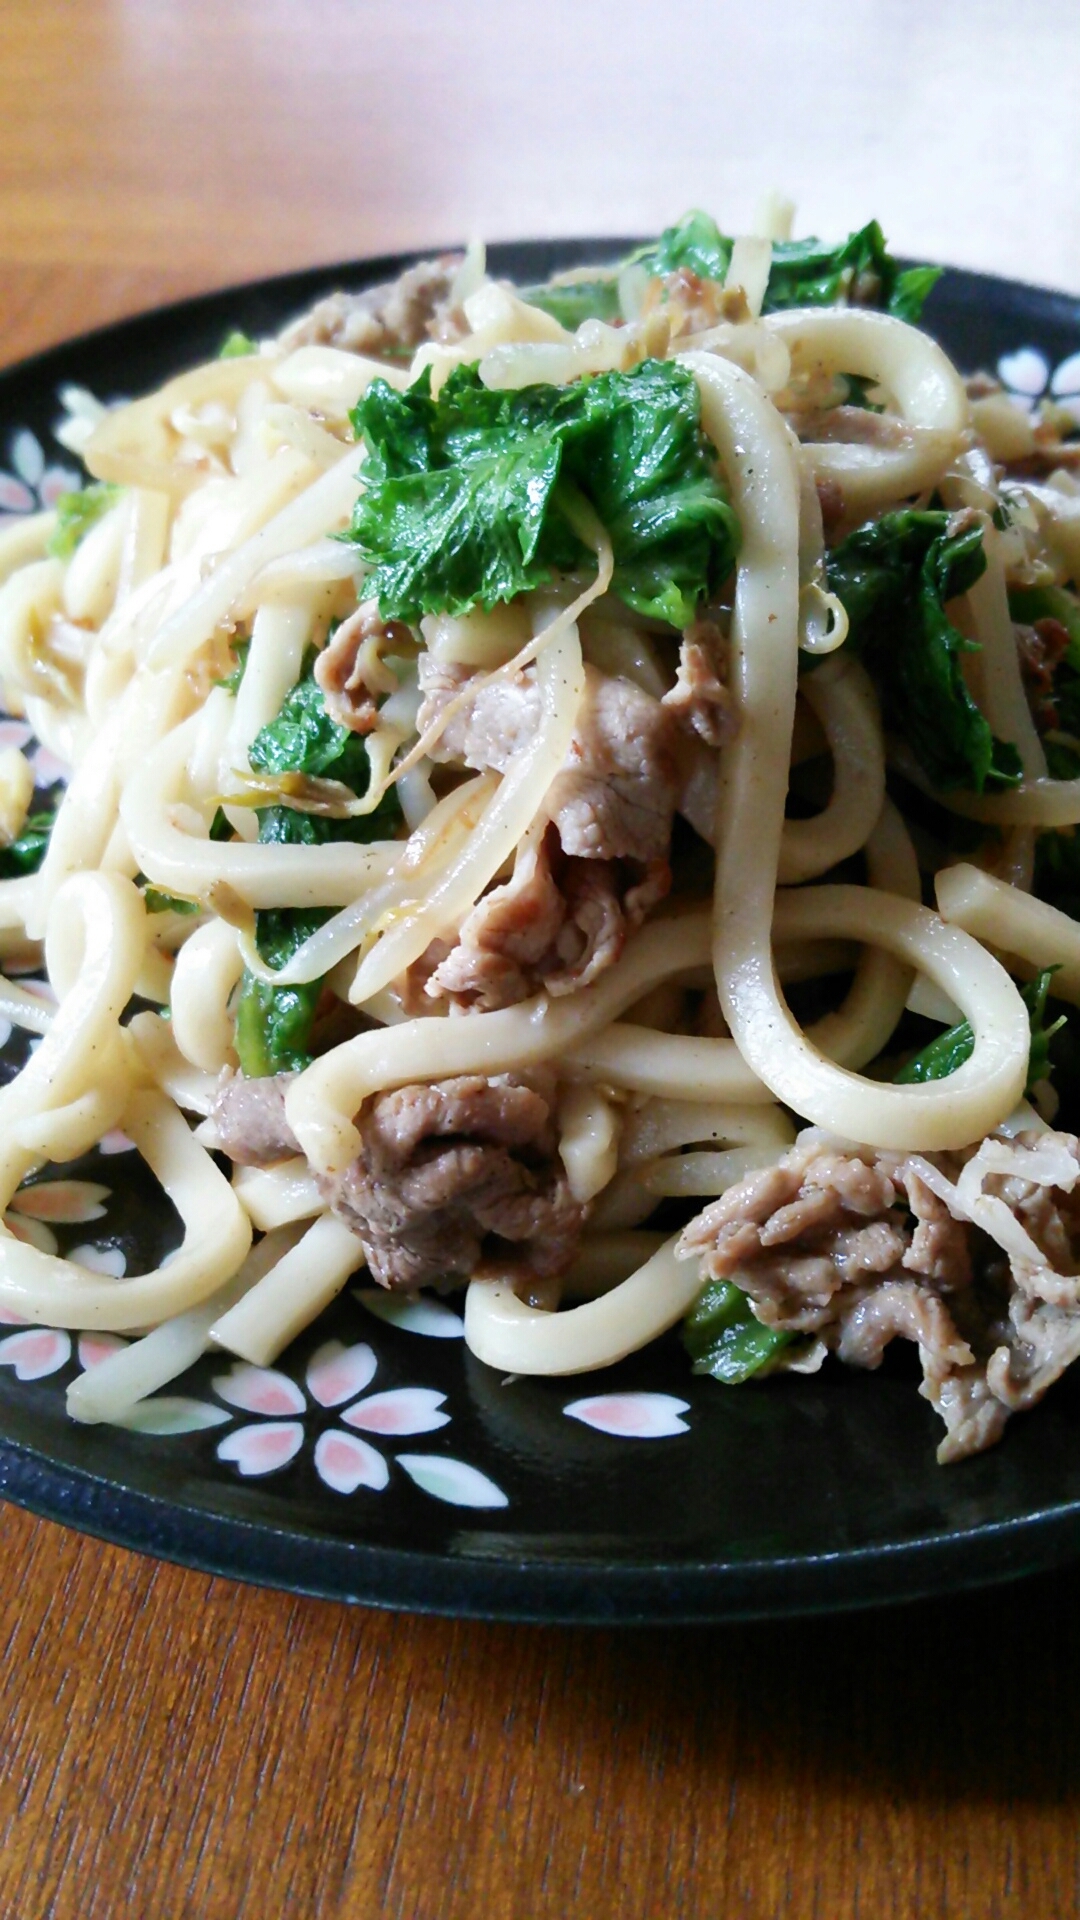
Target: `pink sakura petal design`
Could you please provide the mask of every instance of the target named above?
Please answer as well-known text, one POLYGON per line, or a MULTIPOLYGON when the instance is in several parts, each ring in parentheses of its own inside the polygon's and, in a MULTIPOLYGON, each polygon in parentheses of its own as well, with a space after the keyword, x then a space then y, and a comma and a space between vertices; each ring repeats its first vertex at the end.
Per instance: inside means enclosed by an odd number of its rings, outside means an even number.
POLYGON ((49 981, 41 976, 30 974, 20 974, 17 965, 7 969, 14 976, 19 976, 21 989, 44 1004, 54 1006, 58 1004, 56 994, 49 981))
POLYGON ((122 1249, 114 1245, 104 1245, 92 1243, 83 1243, 69 1252, 69 1259, 93 1272, 119 1279, 126 1274, 126 1257, 122 1249))
POLYGON ((374 1433, 403 1436, 433 1431, 449 1423, 451 1416, 438 1410, 445 1400, 445 1395, 431 1389, 410 1387, 387 1391, 371 1396, 350 1407, 341 1417, 351 1427, 374 1433))
POLYGON ((33 512, 37 505, 34 495, 18 478, 6 472, 0 472, 0 509, 11 514, 23 514, 33 512))
POLYGON ((0 1324, 18 1327, 23 1327, 29 1325, 24 1316, 19 1315, 5 1305, 0 1304, 0 1324))
POLYGON ((271 1473, 284 1467, 296 1456, 303 1443, 304 1429, 299 1421, 275 1421, 241 1427, 231 1432, 217 1447, 217 1458, 236 1465, 242 1475, 249 1477, 271 1473))
POLYGON ((507 1495, 477 1469, 460 1460, 433 1455, 397 1455, 397 1462, 420 1489, 433 1497, 452 1505, 474 1508, 501 1508, 509 1504, 507 1495))
POLYGON ((688 1424, 679 1416, 689 1411, 689 1403, 665 1394, 641 1392, 599 1394, 567 1404, 563 1410, 566 1415, 603 1433, 621 1438, 650 1439, 673 1436, 688 1431, 688 1424))
POLYGON ((79 490, 82 484, 79 476, 72 470, 57 466, 47 468, 43 474, 38 487, 39 497, 44 507, 52 508, 62 494, 79 490))
POLYGON ((406 1331, 437 1338, 460 1338, 464 1336, 464 1321, 438 1298, 427 1295, 394 1294, 380 1288, 354 1289, 354 1295, 368 1311, 380 1320, 406 1331))
POLYGON ((56 1373, 71 1357, 71 1341, 68 1333, 52 1329, 33 1327, 16 1333, 0 1340, 0 1365, 13 1367, 19 1381, 32 1381, 56 1373))
POLYGON ((4 717, 0 722, 0 748, 5 749, 14 747, 21 750, 33 740, 32 729, 23 721, 4 717))
POLYGON ((305 1407, 304 1395, 298 1385, 278 1370, 238 1362, 229 1374, 215 1377, 212 1382, 213 1390, 230 1405, 244 1411, 262 1414, 271 1418, 292 1414, 303 1414, 305 1407))
POLYGON ((364 1486, 376 1491, 382 1491, 388 1483, 389 1469, 383 1456, 365 1442, 339 1429, 329 1429, 320 1435, 314 1450, 314 1462, 316 1470, 323 1482, 334 1491, 347 1495, 364 1486))
POLYGON ((29 429, 23 428, 14 435, 10 444, 11 459, 16 472, 29 487, 37 489, 44 473, 45 459, 39 438, 29 429))
POLYGON ((1014 392, 1031 398, 1037 398, 1045 390, 1050 372, 1048 361, 1041 352, 1028 345, 999 358, 997 370, 1002 383, 1014 392))
POLYGON ((106 1209, 102 1203, 111 1197, 111 1188, 87 1181, 61 1179, 36 1182, 17 1191, 10 1202, 11 1209, 29 1217, 64 1224, 87 1223, 104 1217, 106 1209))
POLYGON ((70 779, 70 766, 44 746, 39 745, 32 757, 30 763, 38 786, 49 787, 58 782, 66 782, 70 779))
POLYGON ((308 1390, 317 1403, 325 1408, 337 1407, 361 1393, 373 1378, 377 1369, 377 1359, 371 1347, 363 1343, 346 1348, 340 1341, 332 1340, 320 1346, 309 1362, 305 1377, 308 1390))
POLYGON ((58 1252, 58 1243, 55 1233, 43 1222, 26 1218, 8 1212, 3 1215, 4 1225, 14 1237, 48 1255, 55 1256, 58 1252))
POLYGON ((124 1350, 129 1343, 118 1335, 105 1333, 81 1333, 78 1338, 78 1359, 84 1371, 89 1371, 100 1365, 118 1351, 124 1350))
POLYGON ((99 1152, 107 1156, 120 1154, 135 1150, 135 1143, 123 1132, 119 1129, 114 1129, 103 1136, 99 1144, 99 1152))

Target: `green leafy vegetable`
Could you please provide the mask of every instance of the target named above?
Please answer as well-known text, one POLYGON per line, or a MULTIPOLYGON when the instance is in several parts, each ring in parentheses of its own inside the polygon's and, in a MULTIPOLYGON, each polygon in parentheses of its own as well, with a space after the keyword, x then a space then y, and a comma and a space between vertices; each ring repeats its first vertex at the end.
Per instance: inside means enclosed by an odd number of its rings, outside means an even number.
POLYGON ((1080 604, 1074 594, 1064 587, 1049 585, 1029 588, 1011 588, 1008 595, 1011 614, 1014 620, 1031 625, 1044 618, 1053 618, 1063 626, 1069 634, 1070 646, 1065 658, 1075 671, 1080 672, 1080 604))
POLYGON ((199 911, 199 902, 171 895, 147 884, 143 889, 143 897, 146 910, 152 914, 167 912, 173 912, 183 915, 193 915, 199 911))
POLYGON ((683 1322, 683 1342, 692 1359, 694 1374, 707 1374, 727 1384, 739 1384, 768 1366, 796 1336, 790 1332, 765 1327, 754 1317, 747 1296, 732 1282, 720 1279, 707 1282, 683 1322))
POLYGON ((332 719, 313 673, 315 654, 312 649, 305 660, 301 678, 288 693, 275 719, 259 731, 249 749, 249 761, 254 770, 271 774, 296 773, 340 780, 358 794, 366 790, 369 774, 367 749, 363 738, 332 719))
POLYGON ((7 846, 0 849, 0 879, 16 878, 36 872, 42 864, 56 816, 55 810, 29 814, 19 835, 7 846))
POLYGON ((233 650, 235 664, 229 673, 214 683, 234 695, 238 692, 245 673, 250 645, 250 641, 246 640, 235 643, 233 650))
MULTIPOLYGON (((893 1077, 896 1084, 919 1084, 946 1078, 958 1069, 974 1052, 974 1035, 970 1023, 965 1020, 940 1034, 901 1068, 893 1077)), ((1045 1024, 1046 1003, 1055 967, 1041 972, 1021 989, 1021 996, 1029 1014, 1031 1034, 1026 1092, 1048 1076, 1051 1064, 1048 1042, 1065 1024, 1064 1014, 1049 1026, 1045 1024)))
MULTIPOLYGON (((918 322, 926 298, 940 275, 940 269, 922 266, 902 271, 887 249, 880 224, 873 220, 837 247, 829 247, 815 238, 775 242, 763 308, 766 312, 795 307, 838 304, 848 300, 880 307, 905 321, 918 322)), ((666 275, 685 268, 708 280, 721 281, 726 277, 734 243, 704 211, 694 210, 675 226, 664 231, 657 243, 635 254, 655 275, 666 275)))
POLYGON ((974 583, 986 567, 981 528, 977 523, 950 536, 946 512, 908 509, 888 514, 854 532, 827 555, 828 585, 842 600, 850 622, 849 644, 861 655, 878 688, 886 727, 905 738, 934 787, 941 791, 959 787, 977 792, 1018 783, 1023 771, 1015 745, 997 740, 965 685, 959 656, 974 646, 948 621, 946 603, 974 583))
MULTIPOLYGON (((331 720, 313 674, 316 652, 307 654, 300 679, 286 696, 277 717, 259 732, 248 753, 252 767, 265 772, 317 775, 344 783, 359 795, 366 791, 371 777, 365 741, 331 720)), ((236 1044, 242 1072, 251 1077, 303 1069, 310 1062, 312 1030, 323 985, 322 978, 301 985, 277 987, 245 970, 237 1003, 236 1044)), ((400 806, 393 788, 370 814, 344 819, 327 819, 281 805, 258 810, 260 843, 315 845, 334 840, 364 842, 391 835, 400 818, 400 806)), ((261 909, 256 915, 256 942, 261 958, 274 969, 284 966, 301 944, 330 917, 330 909, 261 909)))
POLYGON ((520 298, 548 313, 569 331, 574 331, 587 319, 599 319, 609 324, 617 322, 621 319, 617 270, 586 280, 568 280, 559 276, 549 283, 520 288, 520 298))
MULTIPOLYGON (((237 1008, 236 1047, 243 1072, 253 1078, 302 1069, 309 1064, 312 1029, 323 983, 321 979, 295 986, 276 987, 245 971, 237 1008)), ((284 966, 301 944, 328 918, 328 910, 264 910, 257 914, 257 946, 262 959, 275 970, 284 966)))
POLYGON ((649 360, 628 374, 606 373, 563 388, 541 384, 512 393, 485 389, 474 367, 457 367, 433 401, 427 372, 404 395, 375 380, 351 417, 368 450, 364 488, 355 510, 351 536, 374 569, 370 583, 384 617, 417 621, 425 612, 463 612, 479 601, 487 608, 593 560, 574 528, 574 500, 583 494, 609 533, 615 554, 614 590, 632 607, 681 627, 688 623, 701 599, 718 588, 734 563, 739 531, 700 421, 700 400, 692 375, 674 363, 649 360))
POLYGON ((61 494, 56 501, 57 524, 48 542, 47 549, 52 556, 69 559, 84 537, 120 498, 121 488, 111 483, 94 481, 79 490, 61 494))
POLYGON ((241 330, 234 330, 227 335, 220 347, 218 357, 223 358, 245 357, 256 354, 259 350, 258 343, 241 330))

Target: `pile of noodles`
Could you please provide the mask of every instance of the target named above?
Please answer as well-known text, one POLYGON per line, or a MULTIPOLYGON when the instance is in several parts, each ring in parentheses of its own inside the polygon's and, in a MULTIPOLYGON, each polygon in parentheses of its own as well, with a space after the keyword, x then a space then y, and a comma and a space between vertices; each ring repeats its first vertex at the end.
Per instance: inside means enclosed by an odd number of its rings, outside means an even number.
MULTIPOLYGON (((678 341, 743 531, 729 632, 738 733, 720 753, 713 907, 669 901, 630 939, 617 965, 580 991, 462 1017, 407 1017, 395 985, 437 936, 454 931, 529 834, 569 745, 584 680, 582 633, 611 576, 611 548, 597 527, 595 573, 512 609, 443 624, 442 647, 493 673, 534 662, 542 717, 528 748, 504 775, 467 775, 436 800, 414 685, 390 673, 371 750, 370 809, 394 781, 406 826, 395 840, 296 846, 257 843, 247 749, 296 681, 305 652, 364 597, 355 549, 341 541, 364 477, 347 416, 376 375, 402 388, 427 364, 437 385, 456 361, 476 362, 487 385, 513 388, 627 365, 635 330, 592 323, 573 336, 466 260, 466 339, 396 366, 324 346, 264 342, 257 353, 200 366, 138 402, 108 411, 77 395, 70 433, 92 474, 124 490, 67 561, 48 554, 49 513, 0 533, 0 675, 8 703, 73 770, 40 871, 0 883, 0 950, 14 966, 42 941, 56 1009, 0 978, 0 1013, 42 1036, 20 1074, 0 1092, 0 1213, 26 1178, 123 1128, 161 1183, 183 1222, 182 1244, 155 1271, 114 1280, 0 1228, 0 1304, 28 1321, 143 1335, 71 1388, 71 1410, 84 1419, 117 1418, 213 1344, 264 1365, 329 1303, 364 1259, 358 1238, 322 1202, 315 1176, 347 1166, 371 1095, 417 1081, 557 1067, 562 1160, 575 1198, 592 1202, 591 1220, 558 1310, 539 1310, 496 1276, 470 1284, 466 1336, 479 1356, 512 1373, 577 1371, 609 1364, 674 1325, 699 1291, 700 1273, 644 1222, 665 1196, 704 1204, 794 1139, 792 1115, 870 1147, 929 1151, 969 1146, 1005 1123, 1023 1096, 1030 1034, 1024 1003, 997 953, 1062 967, 1054 991, 1080 1001, 1080 927, 1023 890, 1035 830, 1080 820, 1080 783, 1051 781, 1021 683, 1004 584, 1014 528, 999 525, 993 467, 973 429, 964 383, 937 344, 900 320, 858 308, 760 314, 770 243, 738 243, 728 282, 744 287, 748 317, 678 341), (1025 777, 1011 792, 961 801, 973 817, 1005 828, 1012 880, 961 864, 940 873, 937 913, 923 906, 909 830, 885 794, 885 747, 874 692, 859 662, 837 653, 804 677, 802 697, 834 762, 831 798, 811 819, 786 819, 801 647, 830 654, 845 637, 844 611, 825 594, 817 481, 839 484, 849 513, 863 519, 934 492, 983 516, 988 569, 968 597, 981 705, 995 732, 1019 747, 1025 777), (223 1067, 235 1066, 233 998, 244 965, 278 981, 322 978, 369 1021, 292 1080, 285 1104, 303 1157, 270 1169, 221 1170, 193 1122, 209 1113, 223 1067), (775 401, 799 382, 844 374, 874 383, 899 427, 889 444, 798 443, 775 401), (975 1047, 960 1070, 933 1084, 897 1085, 867 1076, 908 1006, 970 1021, 975 1047), (656 989, 715 980, 723 1037, 699 1037, 635 1015, 656 989), (253 941, 253 913, 270 907, 334 910, 279 975, 268 974, 253 941), (804 1032, 778 983, 836 971, 839 958, 854 970, 844 1003, 804 1032), (147 913, 135 875, 200 911, 147 913), (251 635, 239 691, 221 684, 238 630, 251 635), (821 883, 821 876, 863 853, 867 885, 821 883), (235 838, 209 835, 222 804, 235 838), (129 1014, 133 995, 167 1011, 129 1014)), ((0 797, 9 838, 26 812, 33 780, 11 751, 0 762, 0 797)), ((1070 497, 1043 487, 1036 517, 1046 543, 1074 539, 1070 497)), ((635 677, 635 628, 627 622, 617 669, 635 677)))

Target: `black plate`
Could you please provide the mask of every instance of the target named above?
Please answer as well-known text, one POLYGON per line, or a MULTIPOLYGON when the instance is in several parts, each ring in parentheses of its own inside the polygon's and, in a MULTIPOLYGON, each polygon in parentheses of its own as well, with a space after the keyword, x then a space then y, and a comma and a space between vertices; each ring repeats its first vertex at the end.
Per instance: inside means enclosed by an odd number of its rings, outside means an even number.
MULTIPOLYGON (((469 1355, 460 1338, 434 1338, 375 1318, 348 1293, 281 1361, 278 1418, 228 1408, 211 1386, 229 1367, 206 1360, 170 1392, 216 1412, 217 1426, 164 1436, 71 1425, 62 1390, 78 1369, 64 1339, 0 1328, 0 1492, 35 1511, 123 1544, 208 1570, 305 1593, 436 1612, 552 1620, 637 1622, 783 1614, 885 1601, 1018 1576, 1080 1552, 1080 1379, 1064 1381, 1034 1415, 1015 1419, 996 1451, 946 1471, 934 1464, 939 1422, 916 1392, 917 1371, 903 1355, 874 1377, 836 1369, 732 1392, 693 1378, 674 1338, 591 1380, 504 1382, 469 1355), (311 1355, 328 1340, 371 1347, 377 1370, 361 1395, 364 1356, 352 1355, 348 1405, 328 1410, 303 1384, 311 1355), (566 1406, 590 1395, 651 1395, 607 1406, 610 1419, 651 1419, 656 1437, 618 1437, 567 1415, 566 1406), (217 1452, 229 1436, 249 1467, 298 1441, 288 1464, 247 1478, 217 1452), (385 1486, 334 1491, 334 1431, 338 1467, 360 1464, 385 1486), (416 1434, 436 1405, 449 1420, 416 1434), (341 1424, 359 1398, 359 1427, 341 1424)), ((66 344, 0 376, 1 505, 59 484, 52 467, 73 464, 50 443, 59 387, 75 382, 104 397, 138 393, 214 352, 229 329, 270 332, 324 291, 391 278, 404 262, 390 258, 289 276, 183 303, 66 344)), ((932 295, 926 322, 962 367, 1005 366, 1026 391, 1080 348, 1080 301, 996 279, 950 271, 932 295)), ((90 1240, 135 1262, 159 1257, 162 1209, 130 1154, 65 1168, 76 1180, 99 1179, 113 1190, 104 1219, 57 1229, 65 1249, 90 1240)), ((628 243, 573 241, 493 248, 493 270, 525 281, 580 261, 617 257, 628 243)), ((274 1382, 249 1382, 260 1402, 274 1382)))

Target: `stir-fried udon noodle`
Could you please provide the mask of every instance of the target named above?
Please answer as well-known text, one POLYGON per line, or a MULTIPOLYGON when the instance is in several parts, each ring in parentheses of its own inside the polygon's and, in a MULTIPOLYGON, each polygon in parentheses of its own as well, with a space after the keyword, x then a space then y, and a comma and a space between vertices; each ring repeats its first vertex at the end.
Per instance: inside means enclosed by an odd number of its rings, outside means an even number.
MULTIPOLYGON (((180 1244, 156 1270, 115 1280, 34 1243, 16 1212, 0 1232, 0 1303, 27 1321, 140 1335, 69 1389, 77 1419, 120 1420, 212 1345, 266 1365, 367 1265, 373 1285, 466 1287, 465 1336, 479 1358, 508 1375, 567 1374, 609 1366, 683 1321, 698 1367, 730 1381, 839 1358, 872 1367, 896 1335, 916 1343, 948 1460, 988 1445, 1080 1352, 1080 1149, 1056 1117, 1044 1000, 1080 1001, 1080 927, 1064 908, 1080 781, 1068 716, 1080 520, 1069 419, 1021 414, 991 380, 967 381, 872 272, 781 298, 794 255, 774 214, 771 230, 727 244, 715 275, 669 248, 523 292, 487 276, 482 249, 410 270, 393 288, 329 299, 273 340, 246 342, 129 405, 74 395, 63 433, 96 482, 85 495, 0 532, 0 673, 8 705, 72 771, 40 857, 0 882, 0 1012, 41 1038, 0 1097, 1 1201, 120 1127, 134 1142, 183 1223, 180 1244), (42 942, 56 1010, 17 983, 42 942)), ((34 776, 13 748, 0 761, 0 826, 10 855, 25 847, 34 776)))

